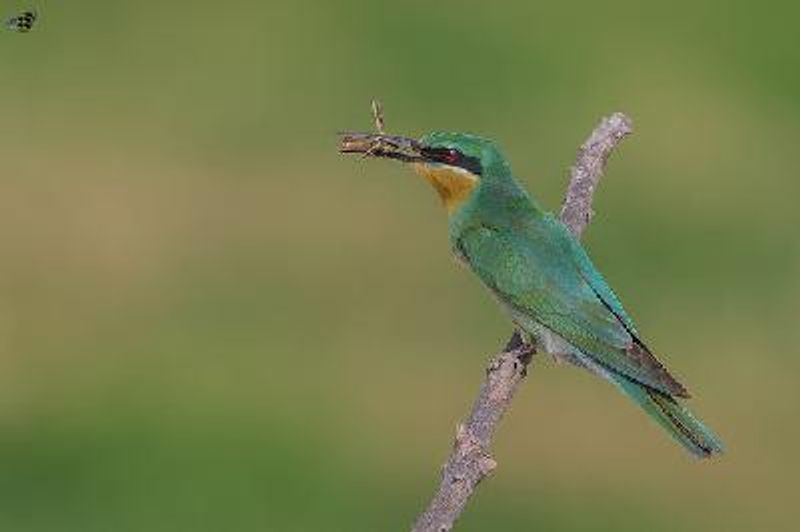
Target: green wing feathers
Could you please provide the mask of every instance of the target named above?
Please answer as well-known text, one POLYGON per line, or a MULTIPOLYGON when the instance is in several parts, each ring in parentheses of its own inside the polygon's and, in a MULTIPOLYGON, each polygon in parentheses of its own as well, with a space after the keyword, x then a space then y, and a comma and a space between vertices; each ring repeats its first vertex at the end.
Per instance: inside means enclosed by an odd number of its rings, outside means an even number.
POLYGON ((457 251, 473 270, 504 304, 532 318, 565 339, 600 365, 668 394, 686 397, 688 392, 664 367, 637 337, 632 322, 627 316, 613 293, 590 263, 582 266, 574 260, 568 242, 563 241, 558 232, 529 230, 525 232, 492 229, 482 226, 462 232, 457 242, 457 251))
POLYGON ((524 315, 560 336, 578 351, 583 365, 615 384, 673 437, 696 456, 706 457, 723 450, 722 444, 716 436, 677 401, 675 397, 689 397, 688 392, 664 367, 640 339, 633 322, 623 308, 618 298, 592 264, 582 247, 559 222, 550 216, 545 216, 524 227, 501 229, 480 225, 465 229, 455 240, 455 251, 469 266, 512 314, 524 315))

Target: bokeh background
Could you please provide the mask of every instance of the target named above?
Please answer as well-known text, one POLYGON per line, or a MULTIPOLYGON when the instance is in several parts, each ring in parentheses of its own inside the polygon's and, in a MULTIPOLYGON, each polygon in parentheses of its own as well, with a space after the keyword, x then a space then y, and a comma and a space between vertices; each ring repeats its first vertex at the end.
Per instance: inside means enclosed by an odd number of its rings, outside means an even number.
MULTIPOLYGON (((557 209, 576 148, 601 116, 620 109, 635 119, 636 133, 614 154, 596 200, 597 215, 585 238, 591 253, 653 345, 694 393, 693 408, 725 438, 730 452, 714 462, 695 462, 607 384, 541 357, 498 433, 494 453, 501 466, 464 513, 459 530, 789 530, 797 524, 800 251, 799 228, 800 64, 797 2, 514 2, 268 2, 38 1, 41 17, 31 34, 0 33, 0 167, 0 529, 11 531, 365 531, 406 529, 433 490, 458 422, 476 393, 487 358, 506 340, 510 326, 478 283, 449 257, 443 209, 425 183, 398 165, 338 156, 335 131, 371 128, 369 100, 382 98, 390 131, 417 136, 433 129, 473 131, 499 140, 523 182, 550 208, 557 209)), ((5 0, 0 4, 4 17, 30 4, 5 0)))

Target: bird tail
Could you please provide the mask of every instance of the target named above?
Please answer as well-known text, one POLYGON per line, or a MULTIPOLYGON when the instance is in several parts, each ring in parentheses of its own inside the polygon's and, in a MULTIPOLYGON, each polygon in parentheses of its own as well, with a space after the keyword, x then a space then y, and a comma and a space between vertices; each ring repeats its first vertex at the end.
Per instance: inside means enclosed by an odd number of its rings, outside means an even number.
POLYGON ((621 390, 643 408, 645 412, 667 431, 674 439, 699 458, 707 458, 716 453, 724 452, 724 447, 720 439, 688 410, 676 401, 673 397, 629 379, 623 375, 613 374, 614 381, 621 390))

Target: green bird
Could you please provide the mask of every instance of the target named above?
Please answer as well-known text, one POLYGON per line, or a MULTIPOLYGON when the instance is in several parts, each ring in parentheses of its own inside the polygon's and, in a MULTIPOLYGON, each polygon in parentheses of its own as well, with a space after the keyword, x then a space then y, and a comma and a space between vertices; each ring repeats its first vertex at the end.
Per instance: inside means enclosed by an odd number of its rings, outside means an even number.
POLYGON ((513 176, 509 163, 493 141, 472 134, 433 132, 419 140, 382 134, 350 134, 343 137, 340 151, 398 160, 412 165, 437 191, 448 213, 450 246, 456 258, 474 272, 507 313, 514 325, 548 353, 589 371, 609 381, 637 404, 676 440, 696 456, 705 458, 723 450, 722 442, 678 401, 689 397, 687 389, 673 377, 645 344, 633 321, 576 238, 554 215, 544 210, 513 176))

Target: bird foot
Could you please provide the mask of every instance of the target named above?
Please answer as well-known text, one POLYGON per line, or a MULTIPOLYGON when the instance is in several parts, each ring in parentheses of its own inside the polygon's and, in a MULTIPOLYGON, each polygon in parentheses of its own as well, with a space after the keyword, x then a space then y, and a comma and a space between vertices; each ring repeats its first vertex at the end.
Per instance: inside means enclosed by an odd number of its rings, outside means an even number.
POLYGON ((516 357, 518 361, 523 367, 522 375, 525 376, 527 372, 527 367, 536 351, 536 347, 534 343, 528 341, 519 330, 515 330, 511 337, 508 341, 504 349, 506 353, 512 354, 516 357))

